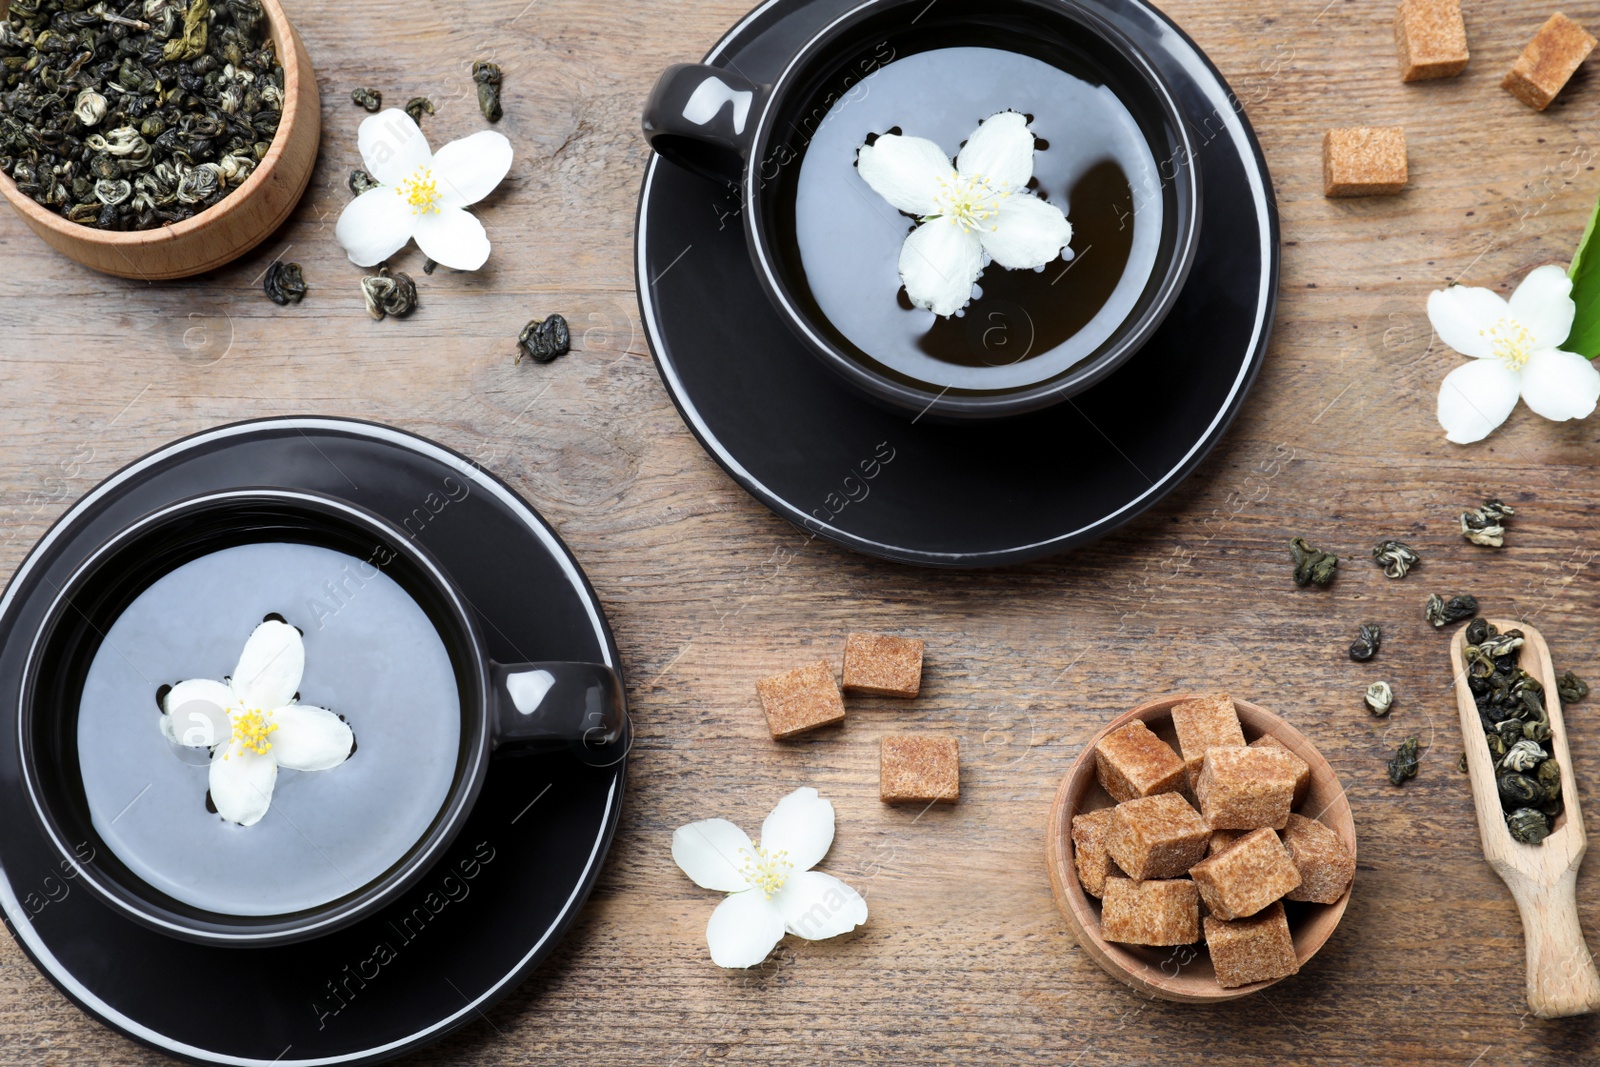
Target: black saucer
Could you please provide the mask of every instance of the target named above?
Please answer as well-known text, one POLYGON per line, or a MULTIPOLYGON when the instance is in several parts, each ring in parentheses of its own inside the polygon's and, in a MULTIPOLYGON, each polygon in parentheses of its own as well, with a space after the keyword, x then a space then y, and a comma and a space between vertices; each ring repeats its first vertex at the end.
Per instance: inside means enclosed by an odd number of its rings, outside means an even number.
POLYGON ((276 486, 318 491, 357 503, 403 526, 441 562, 474 610, 493 657, 504 662, 548 659, 619 663, 609 627, 581 570, 554 532, 519 496, 465 458, 431 442, 384 426, 336 418, 263 419, 215 429, 177 442, 125 468, 85 496, 47 534, 18 569, 0 602, 0 811, 0 900, 11 933, 42 972, 84 1010, 131 1038, 183 1059, 210 1064, 352 1064, 383 1060, 439 1038, 487 1010, 546 957, 573 920, 597 878, 619 818, 626 763, 590 768, 565 753, 494 760, 474 812, 446 857, 390 909, 330 936, 282 947, 221 949, 164 937, 114 912, 75 884, 35 823, 21 785, 16 743, 21 664, 50 593, 103 539, 163 504, 204 492, 239 486, 276 486))
MULTIPOLYGON (((1091 5, 1143 48, 1164 76, 1190 125, 1202 179, 1201 247, 1184 292, 1152 341, 1106 381, 1049 410, 997 423, 947 426, 909 420, 860 400, 807 353, 765 299, 748 257, 737 215, 738 199, 714 183, 652 157, 644 180, 637 227, 636 272, 642 315, 661 377, 686 422, 712 457, 743 487, 783 518, 851 549, 905 562, 952 567, 992 566, 1047 556, 1104 535, 1146 510, 1190 475, 1235 417, 1264 357, 1277 298, 1280 235, 1271 185, 1256 139, 1219 73, 1186 35, 1155 9, 1137 0, 1078 0, 1091 5)), ((858 0, 771 0, 741 21, 703 60, 769 82, 806 39, 858 0)))

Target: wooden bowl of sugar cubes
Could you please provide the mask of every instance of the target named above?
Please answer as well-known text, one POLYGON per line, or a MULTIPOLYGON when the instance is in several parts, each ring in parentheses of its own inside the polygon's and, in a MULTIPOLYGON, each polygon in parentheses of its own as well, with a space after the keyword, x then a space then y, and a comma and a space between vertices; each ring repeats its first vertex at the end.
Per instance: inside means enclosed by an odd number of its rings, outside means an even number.
POLYGON ((1338 778, 1316 748, 1284 720, 1254 704, 1215 694, 1169 696, 1116 717, 1080 754, 1057 792, 1047 833, 1048 866, 1056 899, 1082 947, 1106 972, 1145 994, 1173 1001, 1212 1003, 1243 997, 1298 972, 1329 938, 1346 909, 1355 871, 1356 843, 1352 813, 1338 778))

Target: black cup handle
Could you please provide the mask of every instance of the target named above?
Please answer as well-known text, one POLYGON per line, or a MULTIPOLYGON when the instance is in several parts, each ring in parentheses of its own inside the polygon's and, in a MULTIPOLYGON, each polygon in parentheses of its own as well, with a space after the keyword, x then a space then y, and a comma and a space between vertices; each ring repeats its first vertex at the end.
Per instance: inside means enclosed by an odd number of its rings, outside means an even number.
POLYGON ((532 751, 572 750, 587 762, 605 766, 619 750, 624 754, 628 727, 623 683, 615 670, 602 664, 575 662, 540 662, 513 664, 490 663, 492 748, 532 751))
POLYGON ((749 158, 755 124, 770 87, 757 84, 731 70, 700 64, 676 64, 666 69, 659 78, 645 106, 641 125, 646 140, 659 155, 704 177, 738 183, 749 158))

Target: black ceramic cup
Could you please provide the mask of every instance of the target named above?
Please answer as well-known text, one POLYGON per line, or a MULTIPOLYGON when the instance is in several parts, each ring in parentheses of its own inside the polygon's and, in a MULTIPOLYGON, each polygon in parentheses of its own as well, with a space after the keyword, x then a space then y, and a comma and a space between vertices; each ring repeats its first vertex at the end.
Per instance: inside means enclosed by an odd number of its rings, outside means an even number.
POLYGON ((35 814, 83 884, 107 905, 165 934, 220 946, 268 946, 317 937, 373 914, 412 886, 447 849, 474 806, 494 755, 544 751, 603 767, 625 757, 628 727, 621 680, 611 667, 591 662, 496 662, 470 608, 448 575, 408 532, 350 503, 308 492, 262 488, 214 493, 179 502, 147 516, 107 541, 58 591, 29 651, 19 718, 21 763, 35 814), (160 741, 158 682, 220 676, 217 649, 241 647, 264 603, 302 630, 307 659, 302 701, 347 713, 356 747, 345 764, 319 772, 280 772, 268 815, 252 827, 228 824, 205 809, 207 751, 160 741), (303 560, 329 566, 347 560, 326 582, 293 573, 303 560), (162 608, 155 625, 129 625, 151 598, 162 608), (387 687, 382 703, 361 699, 376 669, 387 687), (108 766, 127 779, 113 786, 91 775, 108 766), (309 896, 303 882, 343 877, 309 896), (289 910, 274 910, 274 899, 300 901, 289 910), (239 604, 264 588, 264 601, 239 604))
MULTIPOLYGON (((695 64, 674 65, 662 74, 643 111, 643 135, 662 158, 722 182, 731 183, 728 216, 737 211, 758 277, 773 306, 817 359, 869 399, 914 417, 947 422, 1004 417, 1049 406, 1090 387, 1128 360, 1155 331, 1179 294, 1193 259, 1199 232, 1199 181, 1190 136, 1164 83, 1142 51, 1086 5, 1060 0, 868 0, 820 31, 799 49, 771 84, 755 84, 731 69, 695 64), (1142 283, 1134 282, 1117 307, 1121 317, 1084 337, 1080 352, 1009 368, 1002 378, 917 372, 873 358, 844 335, 813 297, 794 247, 795 173, 825 117, 854 94, 870 95, 873 72, 921 53, 961 46, 979 46, 1032 57, 1094 85, 1108 87, 1137 125, 1160 177, 1137 193, 1160 202, 1160 223, 1142 283)), ((897 312, 893 290, 862 299, 884 299, 886 315, 897 312)), ((1102 260, 1087 259, 1082 270, 1093 271, 1102 260)), ((1072 151, 1094 152, 1094 145, 1073 145, 1072 151)))

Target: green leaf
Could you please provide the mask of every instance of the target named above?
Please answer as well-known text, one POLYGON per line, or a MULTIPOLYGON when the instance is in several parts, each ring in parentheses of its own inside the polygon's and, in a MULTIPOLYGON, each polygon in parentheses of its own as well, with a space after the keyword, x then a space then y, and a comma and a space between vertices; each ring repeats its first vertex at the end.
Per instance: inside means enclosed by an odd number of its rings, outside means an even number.
POLYGON ((1577 307, 1572 330, 1563 348, 1593 359, 1600 354, 1600 200, 1598 200, 1574 255, 1568 272, 1573 281, 1572 299, 1577 307))

